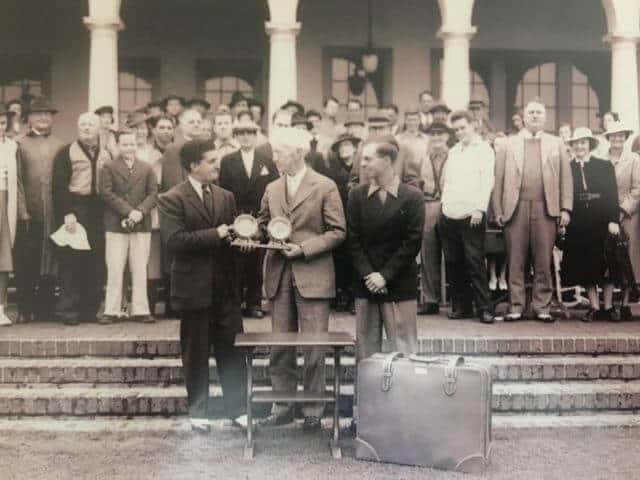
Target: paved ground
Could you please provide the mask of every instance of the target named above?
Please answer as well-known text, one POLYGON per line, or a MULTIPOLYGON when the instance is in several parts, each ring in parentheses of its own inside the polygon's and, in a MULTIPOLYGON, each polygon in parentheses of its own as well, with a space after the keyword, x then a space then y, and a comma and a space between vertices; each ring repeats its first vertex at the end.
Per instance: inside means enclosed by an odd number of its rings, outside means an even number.
MULTIPOLYGON (((541 336, 549 337, 594 335, 601 336, 640 335, 640 321, 628 322, 617 324, 606 322, 584 323, 577 320, 560 320, 553 324, 545 324, 533 321, 524 321, 513 323, 498 323, 491 325, 485 325, 473 320, 450 321, 443 315, 418 317, 418 332, 420 337, 470 337, 518 337, 541 336)), ((0 329, 0 338, 29 339, 80 338, 105 339, 153 339, 178 338, 179 324, 178 320, 162 320, 154 324, 143 324, 131 322, 123 322, 111 325, 83 324, 76 327, 71 327, 51 322, 16 325, 0 329)), ((334 331, 347 331, 354 332, 354 317, 348 314, 333 312, 329 328, 334 331)), ((270 317, 260 320, 244 319, 245 331, 251 332, 270 331, 271 327, 270 317)), ((636 315, 640 316, 640 309, 636 304, 634 308, 636 315)))
POLYGON ((344 460, 335 461, 330 458, 324 436, 305 434, 289 429, 259 435, 260 446, 255 461, 244 461, 241 456, 243 437, 236 431, 217 431, 208 436, 185 433, 163 434, 158 433, 64 434, 0 433, 0 462, 3 480, 108 479, 144 479, 297 480, 301 479, 408 480, 441 480, 477 478, 515 480, 596 479, 600 480, 637 479, 640 466, 640 457, 637 453, 640 431, 637 427, 621 429, 541 430, 501 431, 495 434, 491 465, 484 475, 472 476, 411 467, 360 462, 354 459, 352 450, 346 448, 344 460))

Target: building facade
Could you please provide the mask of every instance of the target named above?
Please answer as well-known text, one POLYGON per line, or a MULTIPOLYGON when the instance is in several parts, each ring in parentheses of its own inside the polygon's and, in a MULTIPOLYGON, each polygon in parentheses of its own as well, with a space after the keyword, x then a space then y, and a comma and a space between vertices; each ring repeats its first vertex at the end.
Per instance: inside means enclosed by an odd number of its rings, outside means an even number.
POLYGON ((470 98, 482 98, 489 104, 492 119, 499 128, 507 130, 512 113, 532 96, 542 97, 549 107, 549 128, 553 130, 562 122, 598 128, 598 114, 612 109, 637 131, 639 122, 637 42, 640 37, 640 0, 297 0, 3 0, 0 12, 0 101, 44 92, 61 110, 56 127, 59 135, 68 138, 73 134, 78 113, 111 103, 123 114, 169 93, 206 97, 215 105, 228 100, 235 89, 262 100, 272 110, 289 99, 297 99, 307 107, 320 109, 325 96, 334 95, 344 103, 350 98, 358 98, 368 107, 392 101, 402 109, 416 103, 419 91, 430 90, 454 108, 464 107, 470 98), (355 96, 349 80, 359 68, 369 37, 378 60, 377 68, 366 76, 364 88, 355 96))

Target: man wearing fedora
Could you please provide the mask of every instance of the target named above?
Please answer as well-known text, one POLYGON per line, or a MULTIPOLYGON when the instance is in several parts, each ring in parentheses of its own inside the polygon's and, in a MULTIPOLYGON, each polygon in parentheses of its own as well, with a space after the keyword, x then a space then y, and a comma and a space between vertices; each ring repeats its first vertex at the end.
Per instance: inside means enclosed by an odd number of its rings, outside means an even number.
POLYGON ((18 292, 18 321, 43 320, 53 312, 56 267, 52 243, 49 237, 54 227, 54 217, 52 193, 52 176, 55 157, 64 144, 52 132, 53 119, 58 110, 44 97, 35 97, 29 106, 28 119, 31 130, 19 141, 22 158, 21 164, 26 205, 29 219, 21 222, 18 231, 16 254, 16 281, 18 292))
POLYGON ((117 155, 116 143, 114 127, 114 108, 109 105, 105 105, 96 109, 94 112, 100 119, 100 144, 113 156, 117 155))
POLYGON ((397 141, 410 149, 416 162, 421 163, 426 156, 429 144, 429 136, 420 130, 420 112, 418 106, 411 106, 406 108, 404 113, 405 125, 405 130, 395 136, 397 141))
MULTIPOLYGON (((260 203, 267 185, 278 177, 278 171, 271 157, 267 155, 264 149, 256 149, 256 144, 259 128, 252 120, 245 120, 235 124, 233 128, 234 136, 240 145, 240 149, 223 157, 220 164, 219 186, 233 193, 239 214, 247 214, 257 217, 260 209, 260 203)), ((258 249, 245 255, 238 257, 236 265, 238 272, 237 278, 241 296, 245 304, 244 315, 253 318, 262 318, 264 314, 261 307, 262 295, 262 271, 263 251, 258 249)))
MULTIPOLYGON (((332 251, 346 239, 346 222, 338 190, 333 181, 307 167, 303 158, 309 148, 309 134, 299 129, 281 128, 271 132, 271 143, 278 169, 283 175, 268 185, 263 196, 258 222, 265 230, 271 220, 282 216, 291 222, 291 232, 285 250, 269 250, 265 258, 265 291, 272 304, 272 332, 327 332, 329 327, 330 302, 335 296, 335 281, 332 251)), ((295 348, 273 348, 271 352, 271 379, 275 393, 295 392, 297 383, 295 348)), ((325 390, 324 351, 319 347, 305 350, 303 381, 305 392, 322 394, 325 390)), ((308 403, 303 405, 304 430, 319 430, 324 403, 308 403)), ((293 405, 276 403, 272 409, 272 414, 263 422, 267 425, 280 425, 293 422, 293 405)))
POLYGON ((573 189, 571 172, 567 151, 561 139, 544 132, 546 120, 546 110, 542 100, 533 100, 528 102, 524 110, 525 127, 517 135, 507 138, 500 143, 496 153, 495 184, 492 201, 495 216, 498 224, 504 227, 508 259, 510 306, 509 312, 505 317, 505 321, 519 320, 527 309, 525 289, 525 266, 531 254, 534 273, 531 307, 537 319, 546 322, 554 322, 549 310, 553 293, 552 254, 558 226, 565 227, 569 224, 573 201, 573 189))

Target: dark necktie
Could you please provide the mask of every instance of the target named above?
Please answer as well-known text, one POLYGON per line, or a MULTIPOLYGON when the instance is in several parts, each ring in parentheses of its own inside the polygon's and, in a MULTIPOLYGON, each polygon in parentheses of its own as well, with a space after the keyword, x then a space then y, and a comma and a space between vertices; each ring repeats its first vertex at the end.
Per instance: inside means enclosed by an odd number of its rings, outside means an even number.
POLYGON ((203 202, 207 211, 212 218, 213 216, 213 202, 211 190, 211 186, 208 184, 203 184, 202 187, 203 198, 203 202))

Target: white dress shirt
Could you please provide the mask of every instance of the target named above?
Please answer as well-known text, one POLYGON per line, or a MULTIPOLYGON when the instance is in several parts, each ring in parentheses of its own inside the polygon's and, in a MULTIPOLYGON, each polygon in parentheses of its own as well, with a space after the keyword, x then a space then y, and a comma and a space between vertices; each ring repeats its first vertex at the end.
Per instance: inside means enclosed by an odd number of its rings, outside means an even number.
POLYGON ((195 179, 190 175, 189 174, 188 179, 189 181, 198 195, 201 201, 203 201, 203 184, 199 181, 195 179))
POLYGON ((289 199, 293 199, 296 194, 298 190, 302 180, 307 171, 307 167, 305 165, 298 173, 293 176, 286 174, 286 181, 287 191, 289 199))
POLYGON ((250 179, 254 161, 254 156, 255 150, 253 149, 246 151, 243 149, 240 150, 242 159, 247 176, 250 179))
POLYGON ((478 136, 467 145, 460 142, 450 149, 447 161, 443 172, 444 180, 442 196, 442 206, 443 214, 452 219, 463 219, 469 217, 476 210, 486 212, 494 183, 494 174, 495 154, 489 144, 478 136))

